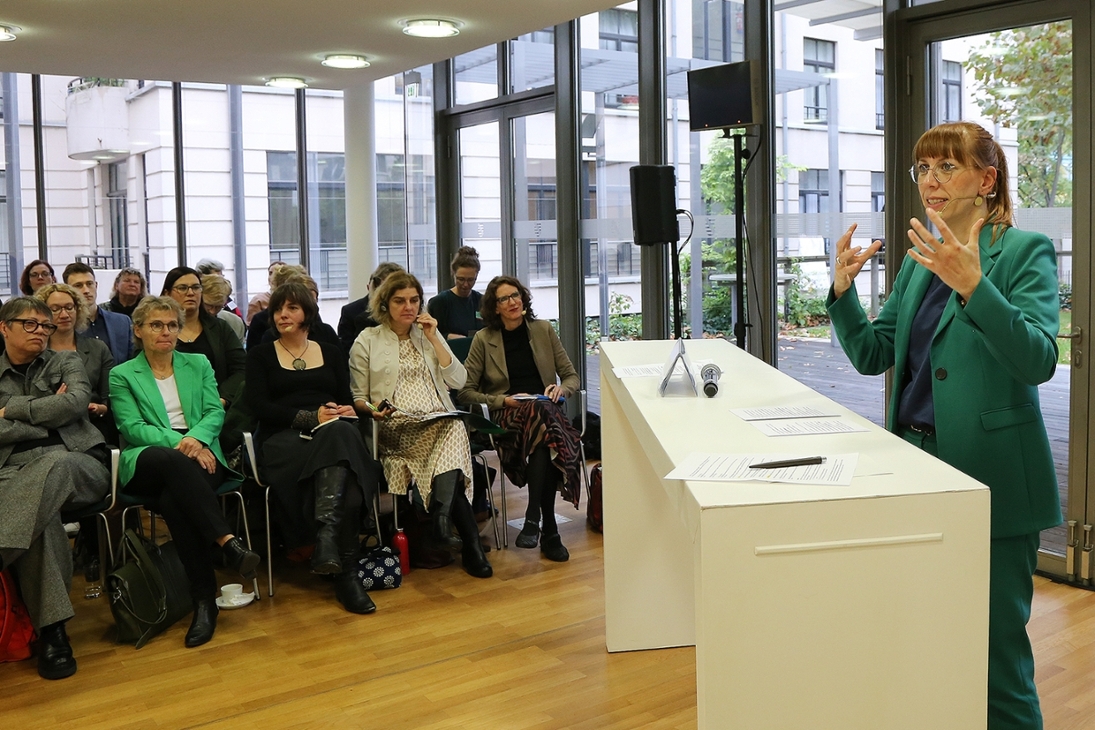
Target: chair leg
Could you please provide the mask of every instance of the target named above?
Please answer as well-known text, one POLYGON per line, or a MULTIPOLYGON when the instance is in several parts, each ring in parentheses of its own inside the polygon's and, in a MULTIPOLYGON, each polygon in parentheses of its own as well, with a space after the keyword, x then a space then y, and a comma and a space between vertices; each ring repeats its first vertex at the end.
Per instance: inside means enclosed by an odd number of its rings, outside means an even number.
MULTIPOLYGON (((235 495, 239 501, 239 514, 243 522, 244 532, 248 549, 252 551, 252 545, 248 521, 245 504, 242 492, 235 491, 223 496, 235 495)), ((261 600, 261 591, 256 573, 252 580, 253 584, 253 590, 256 601, 261 600)))
POLYGON ((264 491, 264 501, 266 528, 267 563, 268 567, 268 596, 274 597, 274 584, 272 568, 272 560, 273 556, 272 549, 272 534, 270 514, 270 487, 266 487, 264 491))

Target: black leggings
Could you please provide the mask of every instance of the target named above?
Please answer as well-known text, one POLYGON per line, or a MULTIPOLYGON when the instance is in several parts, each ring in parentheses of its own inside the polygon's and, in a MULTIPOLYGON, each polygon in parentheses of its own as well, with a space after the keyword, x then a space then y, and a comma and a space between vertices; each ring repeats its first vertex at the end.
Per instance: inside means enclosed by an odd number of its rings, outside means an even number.
POLYGON ((225 479, 226 470, 218 461, 216 473, 210 474, 195 461, 173 448, 156 446, 146 448, 138 457, 134 476, 126 486, 126 491, 136 496, 149 498, 147 505, 164 517, 190 582, 192 599, 197 600, 215 597, 217 588, 214 566, 216 540, 232 531, 223 515, 215 491, 225 479))

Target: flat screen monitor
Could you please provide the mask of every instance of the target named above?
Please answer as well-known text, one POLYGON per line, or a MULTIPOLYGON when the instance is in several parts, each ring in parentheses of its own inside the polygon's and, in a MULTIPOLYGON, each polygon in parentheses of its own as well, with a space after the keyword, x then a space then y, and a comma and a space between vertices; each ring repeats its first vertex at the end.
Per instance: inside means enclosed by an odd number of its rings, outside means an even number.
POLYGON ((689 71, 687 77, 689 100, 690 130, 697 131, 752 126, 760 122, 759 99, 755 87, 754 63, 749 61, 713 66, 689 71))

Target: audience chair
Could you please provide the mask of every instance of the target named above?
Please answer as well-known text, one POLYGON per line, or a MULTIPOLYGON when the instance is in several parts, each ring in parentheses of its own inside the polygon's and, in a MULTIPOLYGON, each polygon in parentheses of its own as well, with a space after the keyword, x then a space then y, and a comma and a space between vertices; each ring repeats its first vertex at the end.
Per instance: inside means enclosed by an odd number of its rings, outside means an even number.
POLYGON ((85 518, 95 516, 98 534, 99 556, 99 583, 87 586, 85 598, 98 598, 102 593, 105 576, 114 569, 114 549, 109 525, 108 514, 113 511, 118 501, 118 478, 120 458, 120 449, 113 447, 110 451, 111 458, 110 477, 110 488, 105 498, 97 504, 80 509, 62 512, 61 517, 63 523, 78 522, 85 518))

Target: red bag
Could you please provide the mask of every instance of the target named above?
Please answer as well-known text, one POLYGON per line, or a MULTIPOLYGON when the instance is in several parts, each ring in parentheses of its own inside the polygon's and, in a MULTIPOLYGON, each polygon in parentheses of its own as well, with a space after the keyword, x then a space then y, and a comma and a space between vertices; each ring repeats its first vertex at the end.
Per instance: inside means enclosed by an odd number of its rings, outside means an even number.
POLYGON ((587 506, 587 524, 589 528, 599 533, 603 533, 603 508, 602 493, 603 477, 601 464, 596 464, 590 472, 589 495, 587 506))
POLYGON ((7 568, 0 572, 0 662, 22 661, 32 656, 31 645, 35 638, 35 632, 27 610, 17 592, 15 582, 7 568))

